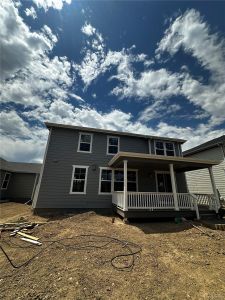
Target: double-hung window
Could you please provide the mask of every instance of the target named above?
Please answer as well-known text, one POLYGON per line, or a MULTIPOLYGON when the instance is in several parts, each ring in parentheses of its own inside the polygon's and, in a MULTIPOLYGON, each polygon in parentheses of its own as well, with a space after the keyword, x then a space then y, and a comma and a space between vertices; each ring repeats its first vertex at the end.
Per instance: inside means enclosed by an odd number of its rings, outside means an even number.
POLYGON ((114 173, 114 191, 123 191, 124 181, 124 175, 123 170, 115 170, 114 173))
POLYGON ((112 170, 110 169, 100 169, 100 188, 99 192, 102 193, 111 193, 112 177, 112 170))
MULTIPOLYGON (((137 191, 137 172, 132 170, 128 170, 127 173, 127 190, 130 191, 137 191)), ((123 191, 124 185, 124 174, 123 170, 115 170, 114 177, 114 191, 123 191)))
POLYGON ((2 183, 1 189, 5 189, 5 191, 8 187, 9 181, 10 181, 11 173, 5 173, 4 179, 2 183))
POLYGON ((92 145, 93 135, 88 133, 80 133, 79 135, 78 152, 82 152, 91 153, 92 151, 92 145))
MULTIPOLYGON (((124 174, 123 170, 118 169, 114 170, 107 168, 101 168, 100 170, 100 174, 99 193, 101 194, 110 193, 113 191, 123 191, 124 187, 124 174)), ((137 191, 137 171, 135 170, 128 170, 127 173, 127 187, 128 191, 137 191)))
POLYGON ((74 165, 73 168, 72 176, 70 193, 73 194, 86 194, 87 179, 88 167, 89 166, 84 166, 74 165))
POLYGON ((155 141, 155 151, 156 155, 174 156, 175 156, 175 154, 174 143, 168 142, 159 141, 155 141))
POLYGON ((175 156, 175 153, 174 144, 169 142, 165 142, 165 151, 167 156, 175 156))
POLYGON ((107 138, 107 154, 109 154, 113 155, 119 152, 119 137, 109 136, 107 138))
POLYGON ((161 141, 156 141, 155 144, 155 149, 156 155, 165 155, 164 152, 164 143, 161 141))

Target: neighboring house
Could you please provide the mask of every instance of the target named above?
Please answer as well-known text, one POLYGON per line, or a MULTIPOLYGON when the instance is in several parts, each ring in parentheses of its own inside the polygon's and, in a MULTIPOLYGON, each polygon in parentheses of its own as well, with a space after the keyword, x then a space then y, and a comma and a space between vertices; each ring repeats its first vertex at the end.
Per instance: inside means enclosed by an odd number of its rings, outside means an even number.
MULTIPOLYGON (((34 196, 33 205, 34 212, 46 212, 50 210, 57 210, 61 211, 75 209, 109 209, 113 208, 124 217, 141 216, 154 216, 185 215, 197 213, 197 206, 196 197, 188 193, 184 171, 194 170, 204 168, 210 168, 218 163, 218 161, 189 159, 182 156, 181 146, 186 140, 173 138, 159 137, 123 132, 50 123, 45 123, 50 132, 39 182, 34 196)), ((218 199, 212 197, 211 209, 218 210, 218 199)))
MULTIPOLYGON (((188 158, 206 159, 213 160, 217 160, 221 162, 212 168, 217 188, 221 197, 225 199, 225 134, 223 136, 216 138, 184 152, 183 155, 188 158)), ((189 191, 195 193, 213 193, 209 173, 207 169, 197 170, 198 171, 187 172, 186 175, 189 191)))
POLYGON ((41 164, 33 163, 28 163, 10 162, 1 158, 0 159, 0 182, 1 186, 0 193, 0 200, 28 201, 28 200, 32 199, 34 192, 35 188, 37 184, 41 168, 41 164))

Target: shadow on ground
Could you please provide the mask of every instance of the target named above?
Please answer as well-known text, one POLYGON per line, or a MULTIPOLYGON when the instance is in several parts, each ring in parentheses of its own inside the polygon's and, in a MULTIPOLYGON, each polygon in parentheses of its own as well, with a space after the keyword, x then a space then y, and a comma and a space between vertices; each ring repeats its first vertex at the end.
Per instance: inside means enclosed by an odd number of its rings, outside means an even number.
POLYGON ((184 231, 189 229, 193 227, 189 224, 184 222, 177 222, 176 223, 174 219, 165 219, 159 218, 161 219, 154 219, 150 220, 146 219, 134 220, 130 220, 130 225, 136 227, 141 230, 146 234, 158 234, 163 233, 161 234, 168 233, 172 233, 184 231))

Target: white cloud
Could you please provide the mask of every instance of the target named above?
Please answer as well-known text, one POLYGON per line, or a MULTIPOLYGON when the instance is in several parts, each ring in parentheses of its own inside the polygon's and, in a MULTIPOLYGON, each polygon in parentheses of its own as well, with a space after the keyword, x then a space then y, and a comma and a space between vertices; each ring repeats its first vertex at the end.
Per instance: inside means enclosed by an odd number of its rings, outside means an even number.
POLYGON ((71 4, 72 0, 32 0, 36 5, 38 8, 42 8, 46 11, 48 11, 49 8, 58 9, 56 10, 61 10, 63 6, 66 2, 66 4, 71 4))
POLYGON ((151 105, 144 109, 139 115, 138 121, 147 122, 156 119, 162 119, 166 116, 175 117, 175 113, 180 110, 181 110, 181 106, 177 104, 173 104, 167 105, 162 103, 164 102, 161 101, 156 101, 151 105))
POLYGON ((0 40, 2 47, 1 57, 2 59, 1 72, 2 80, 0 83, 0 94, 2 103, 12 102, 26 106, 37 106, 48 105, 48 102, 57 99, 62 99, 73 98, 80 101, 84 100, 70 91, 74 83, 74 78, 72 65, 66 57, 58 57, 56 56, 51 59, 47 56, 57 42, 57 38, 53 33, 51 29, 45 24, 40 32, 32 32, 19 16, 18 9, 14 6, 12 1, 1 3, 0 16, 0 25, 1 29, 0 36, 0 40))
POLYGON ((135 78, 134 76, 134 72, 129 68, 129 64, 125 62, 125 65, 121 64, 118 68, 118 74, 112 77, 113 78, 118 80, 123 83, 112 90, 112 94, 113 94, 122 98, 126 98, 135 97, 140 99, 149 98, 164 99, 180 93, 180 80, 181 78, 179 74, 172 73, 165 69, 154 70, 150 70, 142 72, 139 77, 135 78))
POLYGON ((14 137, 24 137, 28 135, 29 133, 28 124, 25 123, 21 117, 20 118, 16 112, 17 111, 12 111, 6 112, 8 111, 2 111, 0 114, 0 121, 1 119, 0 126, 0 133, 13 136, 14 137))
POLYGON ((29 7, 31 8, 26 8, 25 13, 26 15, 32 17, 34 19, 36 19, 37 18, 37 14, 33 6, 29 7))
POLYGON ((128 49, 123 48, 121 51, 114 51, 108 50, 107 52, 102 36, 98 31, 98 30, 91 25, 86 23, 82 28, 82 32, 88 36, 88 43, 84 50, 85 55, 80 65, 76 64, 75 67, 83 81, 86 88, 99 76, 114 67, 116 67, 116 75, 111 76, 110 80, 116 79, 120 83, 110 93, 122 98, 129 98, 133 97, 141 99, 150 97, 155 98, 162 99, 170 96, 179 94, 180 90, 180 74, 173 74, 166 69, 152 70, 146 70, 139 75, 134 75, 133 67, 133 63, 140 62, 147 67, 148 67, 154 63, 154 61, 149 59, 147 55, 143 53, 135 55, 131 52, 135 47, 135 45, 128 49))
POLYGON ((222 76, 221 80, 224 80, 225 72, 224 50, 225 44, 225 39, 219 39, 218 34, 210 32, 210 29, 206 22, 205 23, 199 12, 192 8, 182 15, 176 18, 169 28, 166 30, 164 38, 160 42, 156 53, 160 54, 166 51, 173 55, 181 48, 183 48, 185 52, 192 54, 201 64, 205 68, 211 71, 216 75, 222 76))
POLYGON ((184 52, 190 54, 197 59, 202 68, 207 69, 210 73, 209 83, 207 85, 193 78, 192 77, 187 67, 181 69, 184 73, 181 89, 181 94, 185 96, 192 103, 200 107, 212 116, 214 122, 218 124, 225 121, 225 43, 225 39, 219 36, 219 34, 211 32, 210 28, 200 15, 198 11, 192 9, 175 19, 165 33, 164 37, 160 42, 156 51, 157 54, 160 58, 166 51, 172 56, 176 54, 179 49, 183 49, 184 52))
POLYGON ((85 24, 81 29, 82 33, 83 33, 88 36, 91 36, 95 34, 96 33, 96 29, 90 24, 89 23, 85 23, 85 24))
POLYGON ((54 44, 54 40, 52 40, 43 32, 31 32, 27 25, 23 22, 22 18, 18 15, 18 9, 14 6, 13 2, 9 0, 10 1, 4 1, 0 3, 0 24, 1 32, 0 30, 1 52, 1 72, 0 76, 2 80, 9 77, 21 68, 27 67, 32 60, 33 59, 51 50, 54 44))
POLYGON ((25 161, 27 162, 32 161, 36 161, 41 162, 43 157, 48 131, 42 127, 34 126, 32 127, 29 123, 25 121, 19 116, 17 112, 12 110, 13 111, 2 111, 0 115, 1 122, 0 133, 1 146, 0 151, 0 156, 9 160, 16 161, 25 161))

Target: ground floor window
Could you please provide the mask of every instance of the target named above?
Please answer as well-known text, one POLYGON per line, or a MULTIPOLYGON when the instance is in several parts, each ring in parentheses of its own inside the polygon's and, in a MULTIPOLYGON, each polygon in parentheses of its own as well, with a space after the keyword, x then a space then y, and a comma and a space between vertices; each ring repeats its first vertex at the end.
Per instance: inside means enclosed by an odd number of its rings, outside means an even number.
POLYGON ((1 189, 5 189, 6 190, 8 186, 10 180, 11 174, 12 173, 5 173, 5 174, 2 184, 1 189))
MULTIPOLYGON (((115 169, 115 170, 107 168, 101 168, 100 171, 100 175, 99 192, 102 193, 110 193, 113 191, 123 191, 124 185, 124 173, 122 169, 115 169)), ((127 173, 127 185, 128 191, 137 191, 137 170, 128 170, 127 173)))
POLYGON ((86 194, 87 178, 88 166, 82 166, 74 165, 73 168, 72 176, 70 193, 73 194, 86 194))
POLYGON ((111 193, 112 176, 112 170, 108 169, 101 169, 100 174, 100 193, 111 193))

